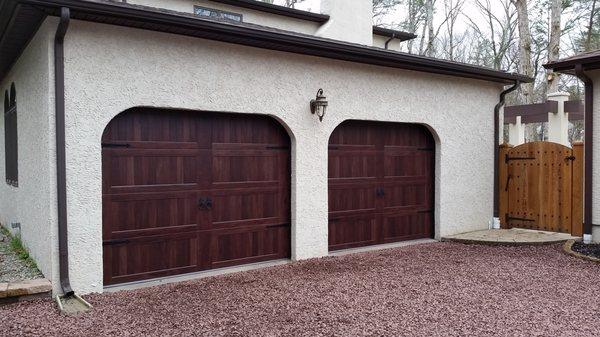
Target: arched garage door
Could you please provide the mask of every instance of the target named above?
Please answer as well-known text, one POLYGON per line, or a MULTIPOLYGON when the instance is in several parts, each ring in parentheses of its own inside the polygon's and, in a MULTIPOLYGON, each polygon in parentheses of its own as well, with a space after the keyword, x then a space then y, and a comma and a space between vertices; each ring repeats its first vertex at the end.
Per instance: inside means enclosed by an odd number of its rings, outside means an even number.
POLYGON ((346 121, 334 130, 329 142, 329 249, 335 250, 415 239, 432 237, 434 233, 434 181, 435 143, 430 133, 423 125, 354 121, 346 121))
POLYGON ((113 284, 288 257, 290 256, 290 140, 285 130, 273 119, 263 116, 156 110, 139 108, 122 113, 108 124, 102 139, 104 284, 113 284))

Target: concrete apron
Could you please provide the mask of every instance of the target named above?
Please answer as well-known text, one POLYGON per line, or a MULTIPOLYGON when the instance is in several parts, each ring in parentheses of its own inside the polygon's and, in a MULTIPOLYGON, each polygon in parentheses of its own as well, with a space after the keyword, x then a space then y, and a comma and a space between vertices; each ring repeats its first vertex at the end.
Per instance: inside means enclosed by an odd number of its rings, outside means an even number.
POLYGON ((442 241, 457 242, 475 244, 500 245, 538 245, 551 244, 565 242, 569 240, 577 240, 581 238, 571 236, 570 234, 524 229, 515 228, 511 229, 493 229, 470 232, 444 237, 443 236, 442 241))

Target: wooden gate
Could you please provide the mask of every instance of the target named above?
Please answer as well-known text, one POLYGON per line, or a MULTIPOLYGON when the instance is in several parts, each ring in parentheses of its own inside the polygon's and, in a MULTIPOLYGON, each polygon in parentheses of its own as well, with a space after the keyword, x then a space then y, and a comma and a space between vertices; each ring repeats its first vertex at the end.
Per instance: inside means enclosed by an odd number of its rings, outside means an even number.
POLYGON ((557 143, 547 142, 533 142, 514 147, 506 145, 500 145, 500 166, 499 170, 500 186, 500 196, 499 215, 501 220, 502 228, 522 228, 557 232, 570 233, 575 236, 582 236, 583 200, 583 143, 575 143, 572 149, 557 143))

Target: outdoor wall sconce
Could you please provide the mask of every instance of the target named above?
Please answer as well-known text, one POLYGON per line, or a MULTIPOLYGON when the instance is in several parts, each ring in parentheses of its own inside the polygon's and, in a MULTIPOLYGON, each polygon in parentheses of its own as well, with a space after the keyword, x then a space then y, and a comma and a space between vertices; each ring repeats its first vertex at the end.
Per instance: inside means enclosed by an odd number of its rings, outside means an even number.
POLYGON ((322 121, 326 112, 326 109, 328 105, 328 100, 327 102, 326 96, 323 95, 323 89, 319 89, 316 98, 310 101, 310 105, 311 111, 312 114, 316 114, 319 118, 319 119, 322 123, 322 121))

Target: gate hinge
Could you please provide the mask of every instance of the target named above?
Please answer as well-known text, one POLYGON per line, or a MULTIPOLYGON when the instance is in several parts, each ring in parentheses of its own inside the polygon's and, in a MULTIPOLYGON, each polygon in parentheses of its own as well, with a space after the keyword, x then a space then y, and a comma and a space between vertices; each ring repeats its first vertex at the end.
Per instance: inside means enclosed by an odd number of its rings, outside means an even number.
POLYGON ((510 157, 507 153, 505 156, 505 163, 507 163, 512 160, 534 160, 537 158, 535 157, 510 157))
POLYGON ((536 220, 532 219, 522 218, 516 217, 512 217, 508 216, 506 217, 507 221, 515 220, 520 221, 524 221, 533 222, 536 220))

